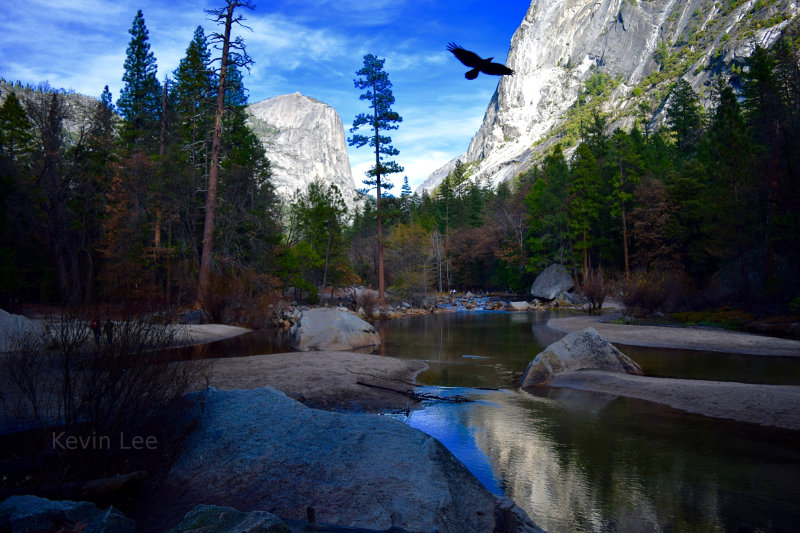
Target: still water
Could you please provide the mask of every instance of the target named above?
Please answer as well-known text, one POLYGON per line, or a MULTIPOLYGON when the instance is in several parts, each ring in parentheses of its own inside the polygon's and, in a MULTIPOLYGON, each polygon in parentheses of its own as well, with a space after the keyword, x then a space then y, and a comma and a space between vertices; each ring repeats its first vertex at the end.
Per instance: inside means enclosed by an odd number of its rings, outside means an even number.
MULTIPOLYGON (((378 325, 384 340, 382 354, 426 360, 431 368, 417 379, 442 395, 450 393, 471 396, 476 402, 458 405, 435 403, 411 414, 405 422, 441 440, 492 492, 509 495, 544 529, 551 532, 596 531, 800 531, 800 432, 778 430, 693 415, 644 401, 566 389, 546 389, 536 396, 517 390, 521 371, 540 350, 563 335, 546 328, 547 313, 454 313, 388 321, 378 325)), ((620 346, 650 374, 675 377, 790 384, 800 384, 800 358, 757 357, 679 350, 657 350, 620 346)))
MULTIPOLYGON (((550 313, 463 312, 390 320, 377 325, 383 339, 380 354, 425 360, 430 368, 417 379, 439 395, 462 394, 476 400, 466 404, 433 403, 402 420, 442 441, 493 493, 507 494, 525 510, 537 524, 549 532, 598 531, 640 532, 645 531, 800 531, 800 433, 692 415, 650 402, 568 389, 544 389, 536 396, 518 390, 519 379, 527 363, 544 347, 564 336, 545 326, 550 313)), ((800 358, 757 357, 694 351, 635 348, 620 345, 621 350, 634 358, 648 374, 669 377, 800 385, 800 358)), ((245 336, 209 345, 201 356, 242 355, 288 351, 285 337, 245 336)))

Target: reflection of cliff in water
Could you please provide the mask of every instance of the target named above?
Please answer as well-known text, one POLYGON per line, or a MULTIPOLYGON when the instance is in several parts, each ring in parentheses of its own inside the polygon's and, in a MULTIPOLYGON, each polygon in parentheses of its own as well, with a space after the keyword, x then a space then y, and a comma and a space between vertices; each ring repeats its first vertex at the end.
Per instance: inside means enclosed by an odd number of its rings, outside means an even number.
MULTIPOLYGON (((427 423, 416 424, 413 413, 408 423, 425 431, 434 419, 437 436, 467 464, 479 449, 489 458, 494 473, 487 478, 524 508, 539 526, 548 531, 580 531, 727 530, 744 525, 758 529, 790 528, 800 516, 800 505, 786 496, 795 492, 800 471, 800 437, 795 433, 724 422, 684 413, 650 403, 579 391, 545 389, 538 395, 509 391, 475 393, 481 401, 461 406, 433 405, 426 408, 427 423)), ((478 460, 478 477, 487 484, 483 463, 478 460)))

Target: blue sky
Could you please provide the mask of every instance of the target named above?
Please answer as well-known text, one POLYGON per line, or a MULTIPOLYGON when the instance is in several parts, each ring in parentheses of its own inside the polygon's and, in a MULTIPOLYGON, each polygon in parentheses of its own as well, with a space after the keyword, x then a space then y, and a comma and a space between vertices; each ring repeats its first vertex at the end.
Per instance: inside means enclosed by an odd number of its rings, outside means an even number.
MULTIPOLYGON (((429 0, 254 0, 255 11, 243 11, 253 31, 240 31, 255 65, 245 79, 251 102, 298 91, 333 106, 341 115, 347 135, 356 113, 369 111, 352 82, 367 52, 385 59, 396 102, 394 108, 403 118, 400 128, 390 134, 400 154, 396 159, 406 172, 391 178, 399 188, 404 174, 415 188, 435 169, 465 151, 478 128, 499 79, 482 75, 472 82, 463 78, 466 69, 445 48, 449 41, 505 62, 511 38, 530 6, 527 0, 496 1, 476 0, 443 1, 429 0)), ((120 91, 126 49, 130 39, 129 30, 137 10, 142 8, 161 80, 178 66, 197 26, 202 24, 207 34, 216 29, 203 10, 223 6, 221 1, 29 0, 5 4, 0 22, 0 76, 8 80, 34 84, 47 80, 51 86, 99 97, 104 85, 109 85, 115 101, 120 91)), ((359 185, 372 157, 366 147, 357 150, 351 147, 349 153, 355 181, 359 185)))

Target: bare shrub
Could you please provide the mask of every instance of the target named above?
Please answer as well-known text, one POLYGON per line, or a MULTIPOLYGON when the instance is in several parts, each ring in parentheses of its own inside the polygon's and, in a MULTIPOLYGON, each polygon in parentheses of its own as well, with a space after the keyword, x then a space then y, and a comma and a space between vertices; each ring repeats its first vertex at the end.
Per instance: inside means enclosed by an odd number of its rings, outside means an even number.
POLYGON ((64 313, 58 319, 50 320, 42 334, 17 339, 14 351, 2 355, 3 386, 6 390, 6 420, 0 420, 0 425, 16 430, 39 428, 46 450, 57 455, 63 472, 74 471, 76 464, 99 469, 106 459, 124 447, 124 436, 144 435, 159 431, 155 421, 180 416, 176 408, 184 394, 203 385, 209 369, 207 361, 172 362, 167 348, 183 343, 183 332, 179 326, 167 324, 158 316, 136 316, 113 322, 113 330, 104 332, 98 339, 91 333, 89 316, 79 313, 64 313), (81 440, 91 446, 79 446, 78 453, 71 453, 74 448, 65 447, 62 440, 54 440, 57 435, 81 440))
POLYGON ((280 298, 279 290, 280 281, 276 278, 247 269, 224 275, 212 273, 210 278, 209 287, 204 304, 204 309, 211 321, 229 324, 240 324, 255 328, 264 327, 273 321, 274 306, 280 298))
POLYGON ((596 310, 601 310, 606 294, 606 289, 604 281, 604 274, 602 268, 598 268, 597 270, 588 272, 585 278, 581 290, 582 294, 589 302, 590 306, 589 311, 591 315, 596 310))
POLYGON ((625 306, 627 313, 634 316, 650 316, 658 312, 672 312, 685 306, 690 288, 689 283, 684 273, 676 271, 651 271, 640 270, 631 273, 629 280, 619 283, 619 298, 625 306))
POLYGON ((363 309, 364 314, 367 319, 371 319, 375 316, 378 305, 378 292, 370 289, 361 289, 356 291, 355 298, 357 306, 363 309))

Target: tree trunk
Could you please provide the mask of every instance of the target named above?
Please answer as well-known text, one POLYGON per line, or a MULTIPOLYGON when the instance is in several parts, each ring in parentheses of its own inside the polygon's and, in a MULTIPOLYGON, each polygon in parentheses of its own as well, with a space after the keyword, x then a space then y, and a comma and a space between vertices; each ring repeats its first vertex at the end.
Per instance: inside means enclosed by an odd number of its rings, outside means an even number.
POLYGON ((322 288, 320 296, 320 300, 319 304, 321 307, 324 303, 324 300, 326 288, 328 265, 329 261, 329 256, 331 245, 332 232, 329 223, 328 232, 328 236, 326 250, 323 273, 322 288))
POLYGON ((383 307, 385 303, 384 270, 383 257, 382 222, 381 211, 381 180, 380 153, 380 142, 378 124, 378 117, 377 92, 373 81, 373 95, 374 123, 376 167, 376 193, 377 197, 376 210, 377 223, 378 281, 379 306, 383 307))
POLYGON ((624 263, 625 271, 625 278, 627 282, 629 279, 629 259, 628 242, 626 220, 626 212, 625 207, 623 202, 622 209, 622 218, 623 240, 624 263))
POLYGON ((219 84, 216 105, 211 155, 211 165, 209 170, 208 185, 205 208, 205 216, 203 238, 203 244, 198 283, 198 301, 202 306, 207 302, 210 276, 210 270, 213 248, 214 220, 219 172, 219 157, 221 149, 222 124, 224 105, 225 88, 231 29, 235 4, 230 3, 227 8, 222 52, 219 84))

